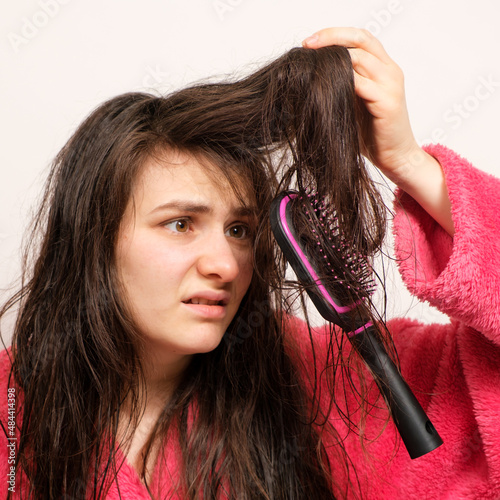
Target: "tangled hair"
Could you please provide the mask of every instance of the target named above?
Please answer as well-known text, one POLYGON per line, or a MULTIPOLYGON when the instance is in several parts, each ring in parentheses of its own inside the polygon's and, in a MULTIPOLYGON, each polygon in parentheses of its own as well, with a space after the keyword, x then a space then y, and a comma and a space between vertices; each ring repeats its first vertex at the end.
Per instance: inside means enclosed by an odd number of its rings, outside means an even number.
MULTIPOLYGON (((319 406, 316 390, 311 394, 297 370, 283 326, 288 319, 284 266, 270 233, 267 211, 276 191, 315 179, 342 215, 346 236, 364 254, 372 255, 381 243, 385 226, 383 205, 366 172, 359 151, 360 107, 354 93, 352 67, 348 51, 340 46, 314 50, 296 48, 251 75, 236 81, 196 85, 163 97, 139 93, 123 94, 101 105, 81 125, 55 159, 33 234, 43 234, 40 241, 33 236, 31 252, 37 255, 31 267, 27 256, 22 289, 3 307, 2 314, 17 304, 20 308, 14 332, 11 355, 13 377, 22 394, 17 471, 27 478, 26 498, 104 498, 122 463, 115 450, 131 441, 118 439, 117 429, 125 398, 131 403, 131 433, 145 408, 141 394, 145 383, 139 355, 141 340, 119 291, 115 254, 118 230, 140 168, 151 157, 173 148, 214 163, 236 188, 238 178, 254 191, 260 224, 254 247, 255 272, 249 289, 221 344, 211 352, 195 356, 162 412, 146 446, 143 479, 154 447, 175 429, 182 456, 177 489, 183 498, 282 499, 325 499, 346 496, 355 479, 344 481, 350 465, 333 427, 327 430, 337 443, 338 457, 331 464, 322 439, 328 416, 319 406)), ((150 491, 153 498, 168 498, 173 492, 150 491)), ((334 378, 334 362, 328 367, 316 367, 334 378)), ((329 408, 334 412, 335 394, 329 408)))

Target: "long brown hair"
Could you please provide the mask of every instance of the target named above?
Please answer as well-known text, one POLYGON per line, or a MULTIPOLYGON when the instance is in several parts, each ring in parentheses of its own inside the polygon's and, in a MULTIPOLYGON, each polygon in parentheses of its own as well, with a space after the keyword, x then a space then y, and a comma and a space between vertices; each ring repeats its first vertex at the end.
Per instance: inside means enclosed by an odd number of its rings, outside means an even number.
POLYGON ((385 225, 381 199, 366 173, 359 153, 358 114, 350 59, 346 48, 331 47, 318 50, 294 49, 248 77, 234 81, 195 85, 164 97, 138 93, 124 94, 103 104, 87 118, 55 159, 33 234, 43 234, 40 242, 34 235, 31 251, 37 255, 31 268, 26 268, 23 288, 7 303, 1 314, 19 303, 20 309, 14 332, 12 350, 14 380, 23 393, 22 422, 18 452, 18 469, 28 480, 30 498, 82 497, 103 498, 121 464, 113 451, 117 445, 117 428, 125 394, 132 403, 132 431, 143 409, 139 393, 145 383, 137 350, 141 340, 119 292, 114 253, 118 230, 138 171, 149 157, 171 147, 194 154, 218 166, 229 179, 244 179, 255 193, 261 223, 255 241, 255 273, 249 289, 221 344, 210 353, 196 355, 159 418, 147 446, 143 474, 153 445, 164 440, 171 429, 175 427, 182 453, 180 482, 176 487, 184 498, 284 499, 329 498, 348 495, 344 481, 337 480, 337 472, 345 476, 350 466, 332 426, 327 430, 338 443, 338 460, 330 464, 321 435, 328 415, 319 406, 316 391, 311 394, 297 370, 283 326, 286 321, 283 264, 269 231, 268 212, 271 199, 280 190, 312 174, 325 184, 339 212, 343 214, 346 232, 364 254, 372 254, 380 245, 385 225))

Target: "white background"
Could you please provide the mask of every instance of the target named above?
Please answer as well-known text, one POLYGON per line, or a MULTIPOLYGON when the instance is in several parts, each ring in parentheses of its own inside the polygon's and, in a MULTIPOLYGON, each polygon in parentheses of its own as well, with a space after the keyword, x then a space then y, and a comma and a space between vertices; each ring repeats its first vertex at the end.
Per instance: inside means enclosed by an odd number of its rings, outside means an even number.
MULTIPOLYGON (((389 53, 404 70, 409 110, 415 134, 421 142, 438 141, 452 147, 482 169, 500 176, 500 164, 497 159, 500 104, 500 31, 498 27, 500 4, 493 0, 343 0, 155 0, 19 0, 15 2, 4 2, 0 19, 1 78, 0 83, 1 120, 0 182, 0 298, 19 271, 19 249, 23 233, 52 159, 76 127, 93 108, 109 97, 132 90, 167 92, 196 80, 236 72, 245 73, 294 46, 318 29, 329 26, 364 26, 379 37, 389 53)), ((391 273, 388 316, 405 315, 428 321, 444 321, 438 314, 409 298, 400 282, 391 273)))

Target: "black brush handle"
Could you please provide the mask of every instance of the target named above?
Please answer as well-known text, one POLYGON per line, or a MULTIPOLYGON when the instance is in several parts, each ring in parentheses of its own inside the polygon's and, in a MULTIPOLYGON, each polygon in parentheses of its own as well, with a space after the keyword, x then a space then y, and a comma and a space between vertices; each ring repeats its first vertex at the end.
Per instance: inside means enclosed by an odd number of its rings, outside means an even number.
POLYGON ((382 393, 391 412, 392 417, 411 458, 414 459, 432 451, 444 443, 425 412, 377 337, 372 325, 359 333, 351 336, 350 340, 374 375, 379 388, 382 393))
POLYGON ((424 411, 376 335, 374 326, 367 326, 368 319, 359 315, 353 317, 350 307, 347 312, 342 312, 342 304, 330 290, 330 301, 318 287, 322 284, 320 279, 311 275, 310 270, 315 259, 311 259, 304 252, 294 228, 289 201, 296 195, 290 192, 283 192, 272 203, 270 213, 271 228, 282 251, 309 295, 320 314, 327 320, 341 328, 347 335, 373 374, 390 410, 394 421, 411 458, 416 458, 432 451, 442 444, 443 442, 424 411), (284 218, 282 211, 282 203, 287 200, 284 218), (354 334, 348 334, 352 331, 361 332, 354 334), (300 247, 301 255, 296 247, 300 247))

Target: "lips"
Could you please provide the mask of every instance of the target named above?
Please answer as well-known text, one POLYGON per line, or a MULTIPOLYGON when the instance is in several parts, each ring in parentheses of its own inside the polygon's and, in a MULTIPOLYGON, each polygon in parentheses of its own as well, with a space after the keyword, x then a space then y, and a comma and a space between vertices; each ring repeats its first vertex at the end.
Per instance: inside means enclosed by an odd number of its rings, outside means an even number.
POLYGON ((181 301, 185 304, 201 305, 210 306, 225 306, 229 304, 230 298, 230 293, 223 291, 201 291, 195 292, 186 298, 181 301))
POLYGON ((227 316, 227 304, 229 303, 230 295, 225 292, 210 292, 206 292, 196 293, 182 301, 183 307, 196 318, 203 321, 222 320, 227 316))
POLYGON ((218 305, 224 305, 221 300, 215 301, 217 300, 210 300, 202 298, 193 298, 183 302, 187 304, 192 304, 211 305, 209 306, 218 305))

